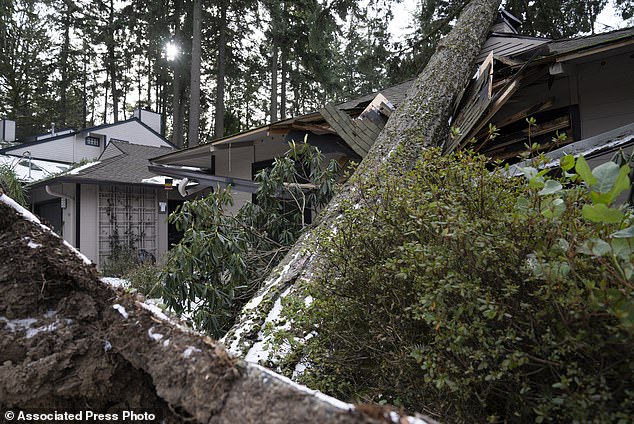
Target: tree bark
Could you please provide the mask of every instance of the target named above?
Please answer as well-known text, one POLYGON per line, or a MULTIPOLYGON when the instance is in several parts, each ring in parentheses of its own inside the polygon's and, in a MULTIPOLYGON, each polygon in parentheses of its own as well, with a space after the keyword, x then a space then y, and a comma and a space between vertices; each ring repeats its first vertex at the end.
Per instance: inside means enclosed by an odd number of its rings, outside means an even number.
MULTIPOLYGON (((182 148, 184 144, 184 105, 182 99, 183 88, 182 79, 182 64, 178 57, 176 57, 173 62, 174 66, 173 85, 173 103, 172 107, 173 117, 173 132, 172 141, 178 148, 182 148)), ((181 34, 181 26, 180 21, 182 0, 177 0, 176 4, 174 21, 175 27, 175 35, 174 37, 176 45, 180 48, 182 45, 181 34)))
POLYGON ((108 23, 108 29, 109 33, 107 37, 108 65, 108 71, 110 75, 110 80, 112 97, 113 113, 113 122, 118 122, 118 110, 119 104, 118 104, 117 81, 117 63, 115 49, 115 36, 116 32, 114 28, 114 17, 115 13, 114 6, 114 0, 110 0, 108 23))
MULTIPOLYGON (((499 6, 500 0, 472 0, 462 13, 453 29, 439 44, 435 53, 409 90, 407 98, 392 115, 373 146, 354 174, 330 203, 321 213, 318 224, 310 231, 304 233, 271 275, 266 279, 261 290, 243 309, 237 322, 222 340, 231 352, 275 366, 280 358, 270 358, 265 347, 270 336, 263 337, 262 326, 274 304, 299 285, 310 284, 326 252, 320 251, 315 242, 318 234, 333 229, 341 213, 340 206, 343 201, 355 201, 359 196, 359 189, 367 178, 382 169, 397 173, 406 171, 414 166, 422 150, 432 146, 441 146, 449 135, 448 121, 455 97, 466 84, 474 71, 473 62, 480 51, 499 6)), ((275 321, 266 324, 276 328, 275 321)))
POLYGON ((272 123, 277 121, 278 109, 278 48, 275 39, 272 42, 272 52, 270 61, 271 71, 271 84, 270 107, 270 122, 272 123))
POLYGON ((227 5, 225 1, 222 1, 220 5, 219 28, 218 48, 217 59, 217 72, 216 83, 217 87, 216 91, 215 124, 214 138, 217 139, 224 137, 224 123, 225 105, 224 101, 225 93, 225 80, 226 58, 226 50, 227 40, 226 36, 227 28, 227 19, 226 15, 227 9, 227 5))
POLYGON ((188 147, 193 147, 198 145, 199 141, 200 100, 201 58, 201 37, 202 11, 201 0, 194 0, 193 9, 193 26, 192 49, 190 89, 190 111, 189 120, 188 143, 188 147))

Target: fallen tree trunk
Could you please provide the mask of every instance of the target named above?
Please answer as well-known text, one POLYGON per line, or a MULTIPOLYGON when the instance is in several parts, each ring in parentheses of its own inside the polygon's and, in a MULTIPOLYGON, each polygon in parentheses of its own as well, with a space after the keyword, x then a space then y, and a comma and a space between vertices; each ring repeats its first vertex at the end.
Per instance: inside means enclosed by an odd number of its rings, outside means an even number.
MULTIPOLYGON (((86 263, 54 234, 4 195, 0 195, 0 254, 4 259, 0 263, 0 408, 10 422, 9 410, 16 415, 21 411, 44 413, 84 413, 83 418, 91 422, 86 413, 118 414, 118 421, 136 421, 122 417, 125 411, 155 416, 142 422, 178 422, 211 423, 261 422, 272 423, 300 422, 371 423, 391 421, 390 411, 374 408, 375 414, 296 385, 265 369, 230 356, 220 344, 174 323, 157 308, 145 303, 143 297, 110 287, 100 281, 94 266, 86 263)), ((403 418, 406 422, 424 423, 423 419, 403 418)))
POLYGON ((406 99, 392 115, 373 146, 352 177, 321 214, 317 226, 302 236, 264 283, 262 290, 244 307, 237 322, 222 340, 231 352, 242 356, 251 361, 258 361, 273 367, 277 366, 279 358, 270 357, 266 346, 274 337, 275 330, 269 329, 289 325, 285 319, 280 319, 281 298, 288 295, 300 284, 309 284, 324 254, 315 244, 317 234, 335 227, 342 202, 355 202, 359 195, 360 188, 368 177, 376 174, 382 168, 397 173, 410 169, 416 162, 422 149, 432 146, 441 146, 449 135, 448 121, 455 97, 466 84, 474 69, 472 65, 484 42, 499 5, 500 0, 472 0, 464 9, 451 32, 440 42, 435 53, 410 89, 406 99), (265 335, 263 331, 266 322, 270 334, 265 335))

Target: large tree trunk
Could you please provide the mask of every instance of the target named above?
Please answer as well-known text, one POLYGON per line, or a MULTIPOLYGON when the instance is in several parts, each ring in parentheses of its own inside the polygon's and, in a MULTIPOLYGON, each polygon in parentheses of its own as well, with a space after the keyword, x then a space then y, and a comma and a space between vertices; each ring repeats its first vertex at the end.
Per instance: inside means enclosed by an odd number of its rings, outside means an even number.
POLYGON ((216 97, 215 125, 214 138, 219 139, 224 136, 224 123, 225 105, 224 101, 225 93, 225 80, 226 62, 227 28, 227 5, 226 1, 222 1, 220 5, 219 28, 218 48, 217 59, 217 71, 216 84, 217 82, 216 97))
MULTIPOLYGON (((85 264, 57 235, 34 222, 34 217, 0 193, 0 254, 8 260, 0 261, 0 411, 13 411, 17 420, 19 411, 46 413, 116 413, 120 422, 213 423, 366 423, 393 422, 382 408, 357 408, 294 384, 263 368, 229 356, 219 343, 172 322, 155 307, 143 302, 141 297, 120 289, 114 289, 101 282, 94 266, 85 264), (145 413, 155 414, 155 419, 125 419, 123 411, 134 410, 138 417, 145 413)), ((400 422, 413 422, 404 416, 400 422)))
POLYGON ((340 205, 344 200, 354 203, 365 180, 383 167, 391 172, 402 172, 414 166, 422 149, 431 146, 440 146, 449 136, 448 120, 455 96, 466 84, 474 71, 473 62, 480 51, 501 0, 472 0, 462 13, 453 29, 439 44, 435 53, 410 89, 406 99, 392 115, 370 151, 353 176, 322 212, 316 227, 302 236, 264 283, 263 288, 244 308, 239 319, 223 340, 231 352, 244 356, 249 360, 258 360, 273 366, 280 358, 270 358, 265 346, 273 335, 264 336, 261 330, 264 322, 275 328, 281 296, 286 296, 298 285, 309 284, 323 257, 328 252, 323 252, 315 245, 316 235, 336 227, 337 217, 341 214, 340 205))
MULTIPOLYGON (((182 81, 182 60, 177 56, 173 62, 174 66, 173 85, 173 103, 172 107, 173 123, 173 131, 172 142, 179 148, 184 148, 184 108, 183 95, 184 89, 182 81)), ((182 47, 180 16, 181 18, 182 0, 177 0, 175 7, 174 18, 175 32, 174 39, 177 46, 182 47)))
POLYGON ((202 0, 194 0, 193 9, 193 26, 192 49, 190 91, 190 111, 189 120, 188 143, 188 147, 198 146, 199 140, 200 98, 201 60, 201 40, 202 8, 201 4, 202 0))

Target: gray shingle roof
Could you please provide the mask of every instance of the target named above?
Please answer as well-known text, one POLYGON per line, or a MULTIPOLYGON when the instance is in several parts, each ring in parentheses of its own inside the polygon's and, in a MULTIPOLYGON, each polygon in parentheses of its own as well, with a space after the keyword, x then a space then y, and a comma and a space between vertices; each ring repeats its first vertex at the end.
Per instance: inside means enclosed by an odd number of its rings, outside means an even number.
POLYGON ((539 57, 556 56, 583 50, 604 44, 608 44, 627 39, 634 38, 634 27, 610 32, 567 39, 554 40, 547 43, 514 56, 516 58, 527 59, 534 56, 539 57))
POLYGON ((91 181, 109 183, 138 184, 142 184, 142 180, 157 176, 148 170, 149 159, 155 157, 165 154, 172 150, 165 147, 154 147, 142 145, 130 144, 122 142, 112 142, 122 153, 118 155, 104 160, 94 165, 85 168, 73 174, 65 174, 58 177, 62 181, 91 181))
POLYGON ((397 106, 405 100, 408 90, 414 81, 416 79, 412 79, 401 83, 355 99, 336 105, 337 108, 342 109, 352 109, 358 107, 364 107, 375 98, 377 94, 381 93, 385 97, 395 106, 397 106))

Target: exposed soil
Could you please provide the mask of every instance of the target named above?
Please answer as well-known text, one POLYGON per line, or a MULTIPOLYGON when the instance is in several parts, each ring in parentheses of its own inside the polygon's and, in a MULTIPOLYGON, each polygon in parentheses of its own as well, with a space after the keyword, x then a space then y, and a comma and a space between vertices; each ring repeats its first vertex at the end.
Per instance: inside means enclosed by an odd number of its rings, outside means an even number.
POLYGON ((89 410, 101 413, 119 413, 124 410, 150 411, 167 422, 320 422, 358 423, 384 421, 387 415, 380 419, 359 411, 364 408, 347 410, 283 381, 269 372, 247 364, 227 354, 223 347, 207 337, 194 333, 161 318, 146 309, 140 296, 110 287, 100 281, 93 265, 87 265, 56 236, 35 223, 26 220, 12 208, 0 201, 0 303, 0 412, 11 409, 74 411, 89 410))

